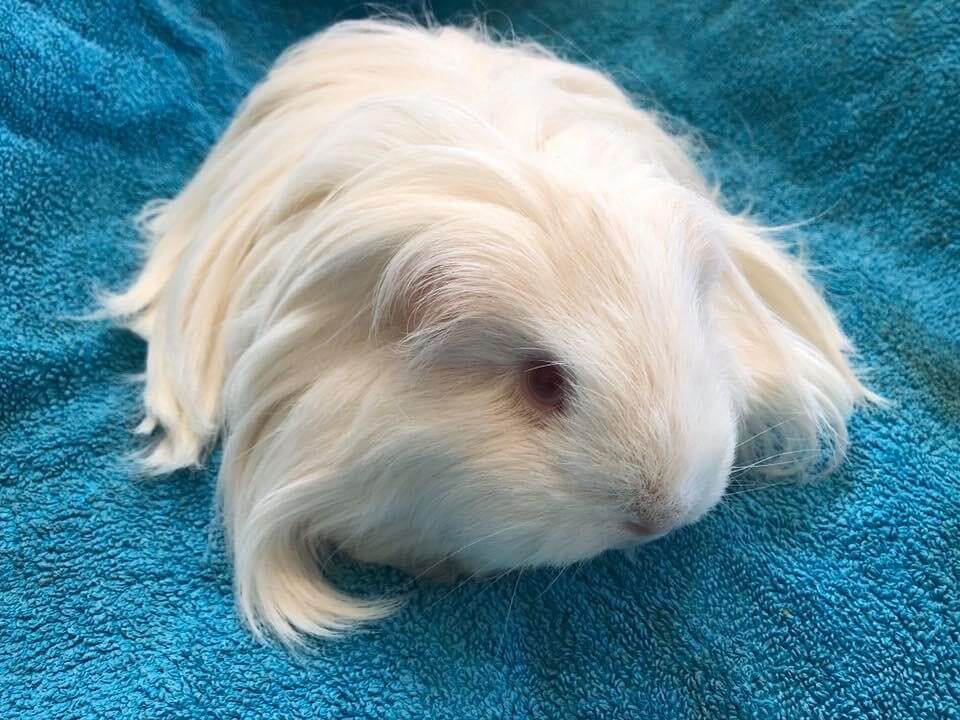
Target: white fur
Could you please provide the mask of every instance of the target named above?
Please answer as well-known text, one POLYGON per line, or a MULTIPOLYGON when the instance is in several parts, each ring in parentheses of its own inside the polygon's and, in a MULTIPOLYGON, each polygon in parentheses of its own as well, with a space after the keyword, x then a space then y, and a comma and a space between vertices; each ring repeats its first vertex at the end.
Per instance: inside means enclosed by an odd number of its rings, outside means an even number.
POLYGON ((771 438, 801 469, 825 435, 838 459, 846 443, 845 422, 855 402, 868 395, 847 364, 849 344, 797 261, 779 248, 769 233, 716 207, 682 144, 599 73, 560 61, 537 46, 494 44, 478 32, 367 21, 339 24, 290 50, 249 98, 196 176, 174 200, 149 206, 142 223, 150 244, 147 266, 131 288, 104 301, 108 310, 149 341, 142 432, 162 431, 144 462, 155 473, 195 465, 219 434, 225 439, 219 485, 240 610, 253 629, 295 644, 305 634, 328 635, 389 611, 390 604, 345 598, 321 577, 319 560, 335 546, 367 560, 423 569, 451 562, 471 573, 575 561, 628 542, 623 522, 634 517, 665 530, 697 519, 718 502, 725 489, 738 442, 759 436, 736 452, 771 438), (524 359, 554 357, 575 386, 563 414, 545 418, 527 405, 516 388, 524 359))

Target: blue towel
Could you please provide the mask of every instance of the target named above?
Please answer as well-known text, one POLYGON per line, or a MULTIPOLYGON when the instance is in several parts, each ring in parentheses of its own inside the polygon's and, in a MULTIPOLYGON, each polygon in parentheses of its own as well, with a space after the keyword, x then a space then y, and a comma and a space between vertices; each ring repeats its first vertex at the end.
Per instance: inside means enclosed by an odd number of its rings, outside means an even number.
MULTIPOLYGON (((211 508, 216 467, 159 480, 133 480, 123 462, 137 414, 137 387, 123 379, 144 366, 143 343, 102 323, 74 323, 65 317, 91 308, 91 288, 123 286, 139 265, 138 241, 128 219, 150 198, 172 195, 188 180, 239 102, 284 47, 336 19, 363 13, 356 4, 272 0, 102 0, 0 0, 0 718, 146 717, 489 718, 960 718, 960 48, 960 7, 954 2, 740 0, 487 2, 488 21, 536 37, 571 59, 605 68, 639 98, 702 133, 710 172, 724 184, 731 207, 753 206, 768 223, 820 218, 804 231, 820 280, 871 371, 870 385, 894 404, 853 418, 851 455, 840 473, 820 484, 780 486, 730 496, 708 519, 628 556, 613 552, 564 573, 530 572, 455 588, 420 584, 395 571, 344 563, 336 572, 341 586, 370 595, 410 591, 410 603, 395 618, 298 659, 252 640, 234 615, 228 567, 211 508)), ((433 8, 441 20, 462 17, 461 8, 439 1, 433 8)))

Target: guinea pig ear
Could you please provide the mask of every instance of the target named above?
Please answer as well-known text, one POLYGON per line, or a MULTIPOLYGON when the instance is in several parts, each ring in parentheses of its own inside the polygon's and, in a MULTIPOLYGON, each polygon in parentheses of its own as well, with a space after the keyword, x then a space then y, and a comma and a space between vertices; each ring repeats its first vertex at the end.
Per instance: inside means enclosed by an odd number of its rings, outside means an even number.
POLYGON ((391 338, 399 349, 418 366, 441 365, 448 367, 496 367, 515 362, 516 348, 524 346, 525 338, 517 318, 504 311, 503 307, 510 304, 510 288, 498 282, 496 271, 485 264, 483 259, 457 253, 453 242, 450 251, 437 255, 422 244, 411 243, 400 250, 387 265, 374 292, 373 307, 373 330, 375 334, 391 338))
POLYGON ((856 403, 880 399, 861 384, 850 363, 853 347, 840 328, 831 310, 809 279, 801 260, 787 253, 771 233, 740 218, 729 218, 722 228, 730 262, 723 281, 726 291, 718 295, 720 317, 732 333, 734 350, 746 380, 742 427, 744 439, 741 449, 743 459, 757 463, 757 470, 771 474, 789 474, 809 469, 825 472, 833 469, 843 457, 847 443, 846 421, 856 403))
POLYGON ((373 322, 374 331, 379 334, 389 332, 406 337, 430 328, 441 326, 456 314, 456 302, 448 296, 453 282, 451 269, 440 264, 423 263, 419 258, 409 256, 404 258, 402 251, 386 267, 375 290, 373 322))

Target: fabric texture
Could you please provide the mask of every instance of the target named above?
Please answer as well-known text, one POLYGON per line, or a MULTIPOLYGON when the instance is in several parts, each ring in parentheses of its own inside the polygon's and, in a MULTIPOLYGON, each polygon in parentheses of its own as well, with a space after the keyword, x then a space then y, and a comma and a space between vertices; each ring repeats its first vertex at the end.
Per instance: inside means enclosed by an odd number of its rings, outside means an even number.
POLYGON ((852 418, 852 448, 843 469, 829 480, 732 494, 708 519, 628 556, 613 552, 564 573, 530 572, 455 588, 419 583, 396 571, 344 563, 335 573, 342 587, 368 595, 408 591, 409 603, 396 617, 299 658, 253 641, 234 614, 229 569, 212 509, 216 467, 152 481, 132 477, 124 458, 134 447, 138 387, 126 380, 144 367, 144 345, 126 332, 69 318, 90 308, 94 287, 121 287, 141 261, 131 217, 150 198, 173 195, 188 180, 244 95, 287 45, 337 19, 363 15, 361 5, 285 0, 0 1, 0 716, 10 718, 307 718, 960 718, 960 59, 960 6, 953 2, 722 0, 654 2, 540 0, 433 6, 440 21, 482 13, 491 24, 539 39, 568 58, 610 71, 633 95, 701 133, 707 167, 736 209, 750 205, 768 223, 815 219, 802 231, 818 277, 870 371, 869 385, 893 404, 852 418))

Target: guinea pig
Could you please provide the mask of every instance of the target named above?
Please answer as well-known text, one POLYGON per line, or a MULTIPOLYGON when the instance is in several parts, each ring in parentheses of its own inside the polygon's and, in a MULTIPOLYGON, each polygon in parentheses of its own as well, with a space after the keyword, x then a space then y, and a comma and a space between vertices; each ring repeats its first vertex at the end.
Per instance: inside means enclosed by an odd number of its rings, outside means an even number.
POLYGON ((851 346, 799 260, 783 248, 772 231, 723 209, 696 168, 689 147, 599 72, 565 62, 535 44, 491 40, 483 31, 363 20, 340 23, 290 49, 249 96, 196 175, 174 199, 149 204, 141 219, 149 250, 144 269, 127 290, 104 298, 105 310, 148 341, 141 432, 154 436, 141 460, 155 474, 200 464, 213 443, 223 440, 218 487, 240 613, 254 633, 289 643, 337 633, 392 611, 395 603, 348 598, 322 576, 323 557, 339 549, 359 559, 421 571, 439 568, 474 574, 579 561, 607 550, 652 540, 704 516, 723 497, 736 458, 764 456, 775 446, 778 469, 802 472, 824 447, 830 464, 838 463, 847 444, 846 421, 857 403, 871 396, 850 366, 851 346))

